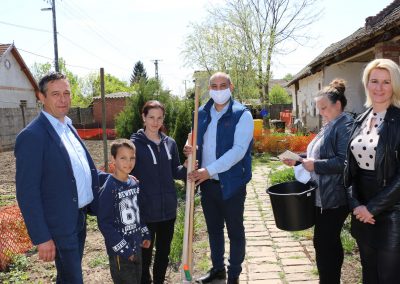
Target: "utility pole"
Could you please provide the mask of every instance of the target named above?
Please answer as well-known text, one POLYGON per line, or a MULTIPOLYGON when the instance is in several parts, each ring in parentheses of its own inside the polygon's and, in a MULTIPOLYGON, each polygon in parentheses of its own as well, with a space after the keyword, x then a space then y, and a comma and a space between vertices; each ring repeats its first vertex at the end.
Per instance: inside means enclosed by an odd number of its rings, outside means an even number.
POLYGON ((59 72, 58 52, 58 50, 57 33, 56 20, 56 13, 55 0, 48 0, 51 1, 51 8, 43 8, 40 10, 45 11, 52 11, 53 27, 54 49, 54 61, 55 71, 58 72, 59 72))
POLYGON ((190 80, 185 80, 187 79, 183 80, 185 93, 184 94, 186 97, 187 89, 187 82, 191 83, 190 82, 190 80))
POLYGON ((154 62, 155 68, 155 77, 157 81, 159 81, 158 68, 158 62, 163 60, 157 59, 151 61, 154 62))

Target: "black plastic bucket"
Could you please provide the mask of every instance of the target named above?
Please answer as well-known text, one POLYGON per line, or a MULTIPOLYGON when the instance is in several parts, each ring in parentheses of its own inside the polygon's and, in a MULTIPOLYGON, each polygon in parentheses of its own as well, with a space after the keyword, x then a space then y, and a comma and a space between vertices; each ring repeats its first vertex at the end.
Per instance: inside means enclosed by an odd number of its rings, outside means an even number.
POLYGON ((267 191, 270 197, 272 207, 276 225, 279 229, 287 231, 297 231, 306 229, 312 227, 315 223, 315 189, 297 181, 290 181, 292 182, 287 182, 276 184, 268 188, 267 191))

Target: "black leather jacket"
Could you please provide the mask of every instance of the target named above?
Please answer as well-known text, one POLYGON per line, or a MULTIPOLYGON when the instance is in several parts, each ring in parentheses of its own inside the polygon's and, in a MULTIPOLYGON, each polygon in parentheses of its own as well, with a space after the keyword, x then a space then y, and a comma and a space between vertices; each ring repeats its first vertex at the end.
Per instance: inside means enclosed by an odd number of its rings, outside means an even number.
POLYGON ((349 136, 353 121, 352 117, 346 113, 338 119, 329 133, 324 139, 324 143, 320 146, 320 159, 314 161, 314 172, 319 175, 318 186, 320 190, 322 209, 332 208, 348 204, 347 203, 346 193, 343 182, 343 172, 346 153, 346 147, 348 143, 349 136))
MULTIPOLYGON (((394 218, 396 214, 389 212, 400 211, 400 162, 399 158, 400 144, 400 109, 391 105, 388 109, 383 122, 378 129, 379 136, 380 136, 377 147, 375 161, 376 177, 380 187, 373 197, 365 204, 368 210, 372 215, 376 216, 384 211, 388 213, 386 218, 394 218)), ((360 115, 354 124, 351 134, 347 149, 347 157, 344 175, 345 175, 345 184, 349 201, 349 206, 352 209, 362 204, 357 199, 357 188, 353 178, 356 175, 359 168, 356 161, 353 156, 350 149, 350 142, 361 132, 361 124, 372 110, 368 109, 367 111, 360 115)), ((400 224, 399 223, 398 232, 400 234, 400 224)))

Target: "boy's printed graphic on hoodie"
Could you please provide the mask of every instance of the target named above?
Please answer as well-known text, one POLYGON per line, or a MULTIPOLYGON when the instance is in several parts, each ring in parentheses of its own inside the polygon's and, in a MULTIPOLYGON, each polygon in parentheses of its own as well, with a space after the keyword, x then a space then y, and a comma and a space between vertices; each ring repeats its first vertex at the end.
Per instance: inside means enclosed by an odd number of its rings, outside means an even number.
POLYGON ((136 255, 140 250, 143 239, 151 239, 147 228, 141 220, 138 202, 139 186, 137 182, 129 178, 127 182, 123 182, 118 180, 111 175, 100 190, 98 214, 98 221, 99 227, 105 239, 106 248, 109 255, 119 255, 127 259, 132 255, 136 255))

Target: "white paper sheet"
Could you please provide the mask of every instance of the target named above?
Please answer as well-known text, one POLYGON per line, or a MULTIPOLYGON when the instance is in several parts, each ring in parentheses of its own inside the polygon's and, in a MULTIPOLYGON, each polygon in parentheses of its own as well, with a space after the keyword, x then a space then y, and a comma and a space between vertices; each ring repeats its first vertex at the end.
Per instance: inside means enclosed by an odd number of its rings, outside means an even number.
POLYGON ((287 150, 284 152, 277 156, 280 160, 289 159, 297 161, 300 161, 301 159, 301 157, 299 155, 288 150, 287 150))
POLYGON ((306 184, 311 178, 310 172, 309 172, 304 168, 302 164, 301 164, 294 167, 295 179, 304 184, 306 184))

